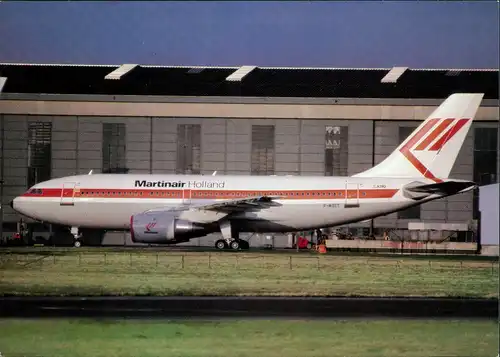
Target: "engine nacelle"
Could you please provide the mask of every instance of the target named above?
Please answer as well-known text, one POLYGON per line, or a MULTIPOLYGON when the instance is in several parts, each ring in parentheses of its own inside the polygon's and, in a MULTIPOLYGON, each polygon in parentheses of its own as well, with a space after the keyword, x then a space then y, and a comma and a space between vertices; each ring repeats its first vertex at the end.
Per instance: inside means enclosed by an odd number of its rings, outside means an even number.
POLYGON ((193 238, 201 237, 216 231, 216 228, 209 225, 204 225, 184 220, 178 219, 176 212, 167 212, 158 212, 142 213, 131 216, 130 225, 131 238, 133 242, 139 243, 162 244, 174 244, 188 241, 193 238))

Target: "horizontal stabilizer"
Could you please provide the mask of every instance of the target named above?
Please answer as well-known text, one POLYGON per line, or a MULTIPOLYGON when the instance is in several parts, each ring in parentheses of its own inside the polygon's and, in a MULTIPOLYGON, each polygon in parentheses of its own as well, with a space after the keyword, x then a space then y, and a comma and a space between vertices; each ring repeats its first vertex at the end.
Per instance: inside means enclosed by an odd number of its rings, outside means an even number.
POLYGON ((407 195, 414 199, 421 199, 430 195, 434 195, 447 196, 456 194, 466 192, 477 187, 476 183, 469 181, 455 180, 450 181, 442 182, 441 183, 425 184, 413 183, 405 186, 404 191, 407 195))

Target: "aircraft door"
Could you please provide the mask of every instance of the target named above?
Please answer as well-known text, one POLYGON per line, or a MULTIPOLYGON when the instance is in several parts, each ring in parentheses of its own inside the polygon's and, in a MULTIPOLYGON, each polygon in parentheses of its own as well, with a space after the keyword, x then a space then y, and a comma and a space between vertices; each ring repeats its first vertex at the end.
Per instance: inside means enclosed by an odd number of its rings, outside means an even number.
POLYGON ((346 181, 345 194, 345 208, 348 208, 359 207, 359 184, 357 183, 350 183, 346 181))
POLYGON ((74 204, 74 199, 77 188, 76 189, 77 183, 75 182, 64 182, 63 185, 61 193, 60 204, 62 206, 73 206, 74 204))
POLYGON ((191 190, 189 189, 185 189, 183 190, 182 191, 182 204, 187 205, 191 204, 191 190))

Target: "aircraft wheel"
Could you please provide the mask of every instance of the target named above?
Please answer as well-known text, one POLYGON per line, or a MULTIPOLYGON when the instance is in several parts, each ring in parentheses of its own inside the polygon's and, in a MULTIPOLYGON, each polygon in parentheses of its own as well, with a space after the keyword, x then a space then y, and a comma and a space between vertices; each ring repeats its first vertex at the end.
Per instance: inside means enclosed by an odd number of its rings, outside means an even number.
POLYGON ((226 241, 222 239, 216 241, 215 246, 218 250, 224 250, 228 248, 226 241))
POLYGON ((239 250, 240 248, 240 242, 237 240, 233 240, 230 244, 231 249, 235 250, 239 250))
POLYGON ((77 248, 81 247, 82 243, 80 240, 75 240, 74 243, 74 247, 77 248))

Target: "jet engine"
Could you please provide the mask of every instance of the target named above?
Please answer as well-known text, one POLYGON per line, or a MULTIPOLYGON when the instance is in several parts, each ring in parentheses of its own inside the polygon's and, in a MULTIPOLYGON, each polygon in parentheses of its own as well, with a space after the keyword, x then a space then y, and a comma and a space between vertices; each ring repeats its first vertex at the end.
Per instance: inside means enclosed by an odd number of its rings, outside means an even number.
POLYGON ((177 212, 172 212, 167 211, 163 212, 152 212, 142 213, 131 216, 130 225, 131 238, 133 242, 139 243, 162 244, 175 244, 188 241, 193 238, 201 237, 216 231, 218 227, 211 225, 206 225, 179 219, 177 212))

